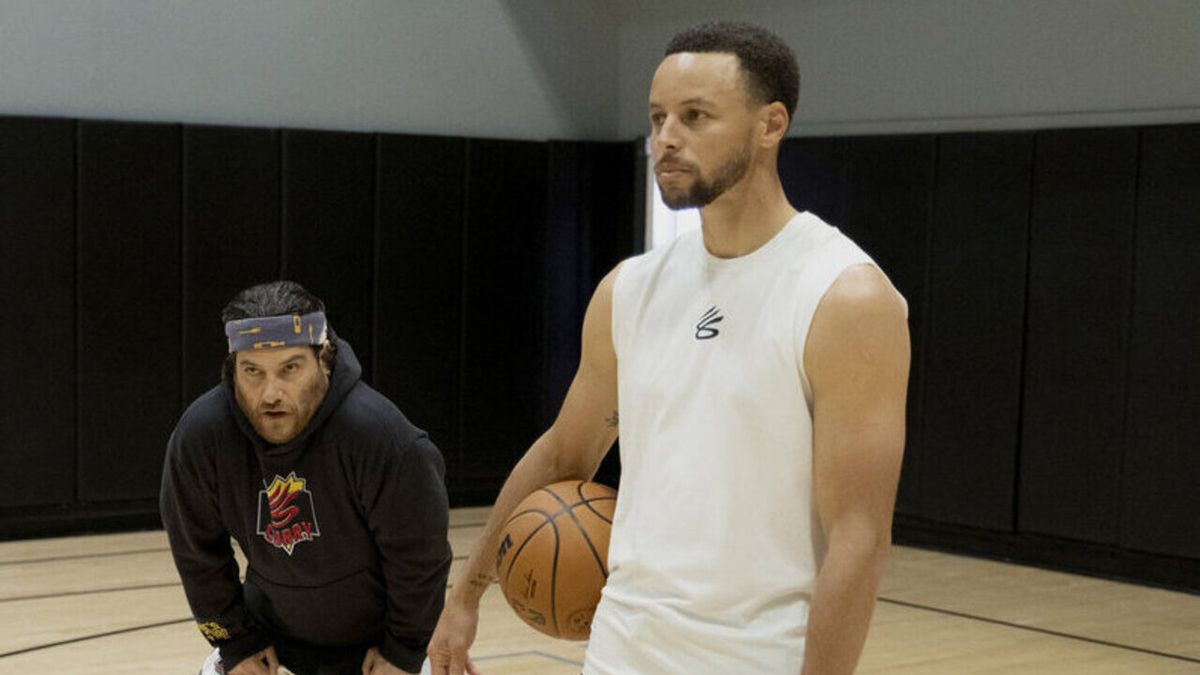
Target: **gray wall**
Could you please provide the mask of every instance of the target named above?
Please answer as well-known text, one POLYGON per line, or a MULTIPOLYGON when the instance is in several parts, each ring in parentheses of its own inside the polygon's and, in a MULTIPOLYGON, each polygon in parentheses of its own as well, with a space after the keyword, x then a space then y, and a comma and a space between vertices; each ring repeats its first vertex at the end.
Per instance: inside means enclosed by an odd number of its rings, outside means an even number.
POLYGON ((645 133, 645 102, 648 84, 667 40, 674 32, 696 21, 717 18, 746 20, 771 27, 793 46, 802 65, 802 93, 792 135, 831 135, 1162 123, 1200 120, 1200 1, 1184 0, 762 0, 742 4, 717 0, 618 0, 620 25, 620 134, 626 138, 645 133))
POLYGON ((666 39, 679 28, 709 18, 741 18, 769 25, 793 44, 803 65, 803 91, 793 135, 820 135, 1135 124, 1200 120, 1200 3, 1195 0, 763 0, 739 4, 722 0, 412 0, 0 0, 0 113, 382 131, 528 139, 626 139, 645 134, 644 107, 649 81, 666 39))
POLYGON ((0 0, 0 114, 195 122, 258 126, 387 131, 479 137, 601 139, 616 137, 616 21, 606 4, 598 0, 328 0, 0 0))

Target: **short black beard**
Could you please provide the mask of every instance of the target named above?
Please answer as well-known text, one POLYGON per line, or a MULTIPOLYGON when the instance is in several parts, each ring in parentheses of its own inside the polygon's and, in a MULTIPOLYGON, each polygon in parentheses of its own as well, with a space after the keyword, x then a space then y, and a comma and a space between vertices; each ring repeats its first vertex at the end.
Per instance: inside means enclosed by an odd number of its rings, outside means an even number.
POLYGON ((749 146, 744 146, 737 154, 717 168, 712 179, 708 182, 699 176, 687 192, 675 197, 669 197, 665 191, 662 192, 664 202, 671 210, 679 210, 689 208, 703 208, 714 201, 742 179, 748 171, 750 160, 749 146))

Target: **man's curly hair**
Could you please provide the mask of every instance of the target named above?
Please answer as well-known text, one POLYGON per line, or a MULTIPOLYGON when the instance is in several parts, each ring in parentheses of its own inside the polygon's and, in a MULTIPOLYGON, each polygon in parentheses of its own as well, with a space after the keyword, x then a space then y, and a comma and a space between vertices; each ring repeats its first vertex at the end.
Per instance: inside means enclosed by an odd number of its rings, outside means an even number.
POLYGON ((746 76, 749 93, 753 100, 765 105, 777 101, 783 103, 791 120, 794 115, 798 99, 800 83, 798 63, 792 50, 776 35, 760 27, 740 22, 717 21, 694 26, 675 35, 667 45, 664 56, 685 52, 698 53, 731 53, 736 55, 746 76))

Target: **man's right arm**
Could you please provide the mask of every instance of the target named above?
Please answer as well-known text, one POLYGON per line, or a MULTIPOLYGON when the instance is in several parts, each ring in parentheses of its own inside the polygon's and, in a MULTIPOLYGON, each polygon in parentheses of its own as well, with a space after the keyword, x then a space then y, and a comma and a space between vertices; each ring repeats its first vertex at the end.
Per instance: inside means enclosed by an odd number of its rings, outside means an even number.
POLYGON ((160 495, 160 511, 170 544, 174 560, 199 629, 210 644, 219 649, 227 670, 238 672, 232 667, 270 647, 270 638, 257 627, 247 613, 243 601, 243 591, 228 532, 224 528, 217 503, 216 476, 198 452, 188 452, 178 428, 168 443, 160 495))
POLYGON ((495 577, 495 554, 501 527, 519 502, 534 491, 551 483, 574 479, 589 481, 617 437, 617 362, 611 334, 612 293, 619 265, 601 281, 590 302, 584 318, 580 364, 555 422, 527 451, 510 474, 500 491, 483 533, 463 570, 455 581, 429 647, 433 675, 460 675, 468 671, 467 650, 474 639, 480 599, 495 577))

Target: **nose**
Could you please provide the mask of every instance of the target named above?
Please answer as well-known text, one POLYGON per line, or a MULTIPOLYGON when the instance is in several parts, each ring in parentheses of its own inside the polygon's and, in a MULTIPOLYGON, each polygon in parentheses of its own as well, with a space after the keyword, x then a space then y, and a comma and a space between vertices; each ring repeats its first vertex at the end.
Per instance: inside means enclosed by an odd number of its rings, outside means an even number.
POLYGON ((680 148, 680 139, 678 132, 677 123, 673 115, 667 115, 652 137, 652 149, 658 159, 666 155, 676 153, 680 148))
POLYGON ((273 378, 268 378, 263 391, 262 400, 263 404, 270 406, 274 406, 283 400, 283 392, 279 381, 273 378))

